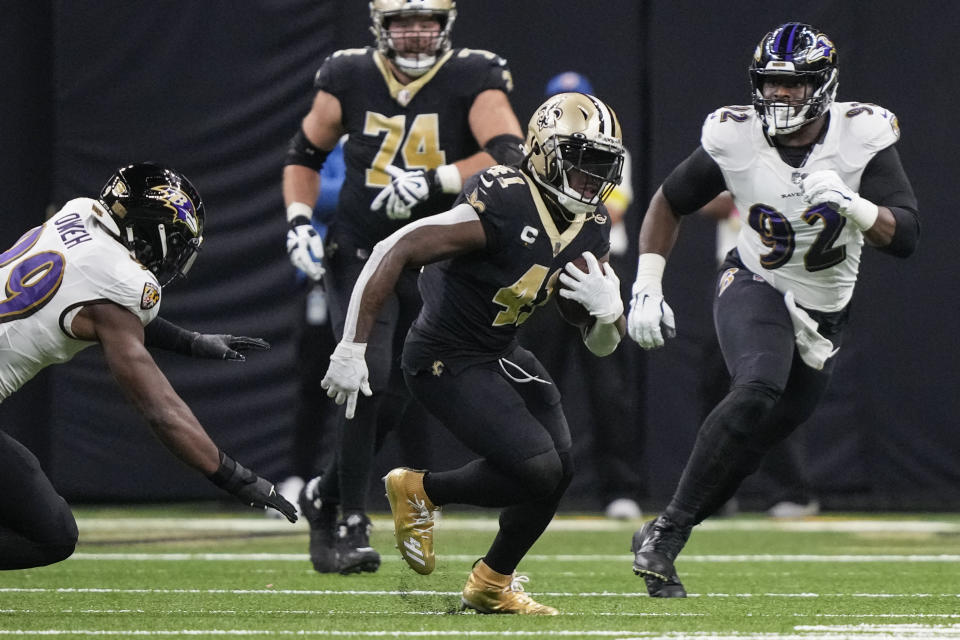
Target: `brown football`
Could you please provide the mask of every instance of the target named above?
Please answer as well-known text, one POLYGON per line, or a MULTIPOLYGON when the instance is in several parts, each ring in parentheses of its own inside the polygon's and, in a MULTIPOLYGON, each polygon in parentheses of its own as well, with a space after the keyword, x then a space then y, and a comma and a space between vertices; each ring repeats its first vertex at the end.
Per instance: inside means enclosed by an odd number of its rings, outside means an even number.
MULTIPOLYGON (((592 321, 592 317, 585 307, 579 303, 571 299, 565 298, 560 295, 560 289, 566 288, 558 278, 557 283, 557 289, 554 296, 558 310, 565 321, 572 325, 583 328, 589 325, 592 321)), ((581 271, 588 271, 586 261, 582 255, 572 260, 573 264, 578 267, 581 271)))

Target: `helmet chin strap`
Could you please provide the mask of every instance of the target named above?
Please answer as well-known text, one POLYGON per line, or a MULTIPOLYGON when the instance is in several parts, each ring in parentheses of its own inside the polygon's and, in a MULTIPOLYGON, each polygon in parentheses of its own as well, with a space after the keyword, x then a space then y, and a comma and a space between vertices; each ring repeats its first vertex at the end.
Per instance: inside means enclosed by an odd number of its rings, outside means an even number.
POLYGON ((592 204, 583 202, 564 194, 557 195, 557 203, 564 209, 574 215, 574 219, 569 221, 574 222, 578 216, 588 216, 596 211, 599 204, 592 204))
MULTIPOLYGON (((426 56, 422 58, 418 57, 407 57, 398 54, 394 56, 394 62, 399 69, 405 74, 412 77, 420 77, 430 70, 435 64, 437 59, 436 55, 426 56)), ((421 54, 414 54, 418 56, 421 54)))
POLYGON ((805 116, 809 109, 809 105, 803 105, 799 110, 795 116, 791 116, 790 111, 795 108, 786 103, 774 103, 772 106, 766 107, 767 119, 767 133, 770 137, 792 133, 798 130, 809 121, 805 116), (778 118, 778 114, 786 114, 782 118, 786 125, 781 127, 777 126, 778 118), (789 124, 793 118, 801 120, 794 124, 789 124))
POLYGON ((585 203, 577 199, 571 197, 563 193, 551 184, 544 182, 539 175, 529 163, 529 154, 528 159, 527 167, 529 174, 540 187, 544 189, 556 205, 560 215, 566 222, 571 223, 576 222, 578 218, 590 219, 598 207, 600 203, 594 204, 585 203), (567 216, 568 212, 571 216, 567 216))

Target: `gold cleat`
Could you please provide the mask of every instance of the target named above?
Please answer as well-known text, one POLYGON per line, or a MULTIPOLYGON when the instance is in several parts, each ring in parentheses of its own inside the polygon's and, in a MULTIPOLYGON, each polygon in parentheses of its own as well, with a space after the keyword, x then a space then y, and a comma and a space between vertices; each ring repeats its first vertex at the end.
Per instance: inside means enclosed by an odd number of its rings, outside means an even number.
POLYGON ((435 569, 435 560, 433 545, 434 512, 437 508, 426 495, 423 488, 423 480, 425 472, 402 467, 393 469, 383 478, 394 521, 394 529, 397 548, 409 567, 419 574, 428 575, 435 569))
POLYGON ((462 592, 462 610, 471 609, 483 614, 559 615, 558 609, 540 604, 533 600, 524 590, 523 584, 530 579, 526 576, 514 574, 506 575, 495 572, 480 559, 474 567, 462 592))

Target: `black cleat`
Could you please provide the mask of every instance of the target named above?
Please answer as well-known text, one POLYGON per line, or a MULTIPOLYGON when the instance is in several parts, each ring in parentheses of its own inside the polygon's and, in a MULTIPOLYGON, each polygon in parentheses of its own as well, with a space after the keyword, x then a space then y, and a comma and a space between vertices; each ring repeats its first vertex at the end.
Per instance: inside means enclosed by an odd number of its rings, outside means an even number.
POLYGON ((644 577, 649 596, 669 598, 688 596, 677 574, 673 562, 688 539, 691 529, 682 529, 665 516, 661 515, 657 519, 649 521, 633 534, 631 547, 634 557, 633 567, 634 573, 644 577))
POLYGON ((320 573, 335 573, 339 571, 339 565, 336 546, 337 532, 337 505, 322 501, 317 492, 321 476, 317 476, 309 481, 300 492, 298 500, 301 515, 307 520, 310 530, 309 550, 311 562, 315 570, 320 573))
POLYGON ((340 522, 338 528, 338 535, 335 546, 337 551, 339 573, 345 574, 364 572, 376 572, 380 565, 381 560, 378 552, 370 546, 369 536, 372 525, 367 516, 355 514, 340 522))

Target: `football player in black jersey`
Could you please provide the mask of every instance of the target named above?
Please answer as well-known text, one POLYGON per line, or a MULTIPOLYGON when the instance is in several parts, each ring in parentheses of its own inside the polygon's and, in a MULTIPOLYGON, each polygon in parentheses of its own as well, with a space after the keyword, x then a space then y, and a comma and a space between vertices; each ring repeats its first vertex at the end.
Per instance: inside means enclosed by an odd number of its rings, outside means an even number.
POLYGON ((743 479, 755 471, 766 453, 813 413, 826 388, 843 339, 864 243, 899 258, 912 254, 919 239, 918 203, 894 145, 901 135, 895 114, 875 104, 835 101, 839 75, 837 49, 826 34, 807 24, 790 22, 767 33, 757 47, 749 70, 753 91, 753 105, 721 107, 704 121, 700 146, 668 176, 651 201, 640 231, 640 256, 629 317, 629 334, 645 349, 660 347, 674 331, 673 314, 664 300, 661 281, 666 259, 676 240, 681 219, 728 188, 744 220, 735 248, 728 253, 715 288, 714 321, 723 356, 731 375, 730 390, 705 419, 673 497, 663 513, 633 534, 634 572, 643 576, 651 597, 686 597, 673 563, 694 527, 719 509, 734 494, 743 479))
POLYGON ((559 288, 559 295, 581 303, 591 317, 582 330, 583 341, 597 356, 613 353, 626 329, 618 279, 608 264, 610 223, 602 202, 620 181, 623 159, 622 133, 614 112, 599 100, 586 94, 566 93, 549 98, 530 119, 525 157, 519 168, 497 165, 470 177, 452 210, 414 222, 377 244, 359 279, 351 299, 344 331, 322 384, 337 402, 359 407, 370 400, 357 400, 359 392, 370 395, 365 351, 380 311, 407 270, 425 265, 419 281, 424 304, 405 341, 402 358, 403 374, 413 395, 459 439, 481 457, 460 468, 437 473, 397 467, 384 478, 393 514, 397 546, 408 565, 417 573, 428 574, 434 569, 433 512, 441 504, 458 503, 501 508, 500 530, 488 552, 475 565, 462 594, 463 606, 485 613, 556 614, 556 609, 536 603, 522 589, 514 570, 552 518, 573 473, 569 430, 560 405, 560 395, 540 361, 516 343, 517 328, 559 288), (569 262, 581 256, 587 261, 587 272, 569 262))
MULTIPOLYGON (((377 47, 341 50, 328 57, 316 74, 314 103, 291 142, 283 174, 283 190, 289 224, 288 252, 293 263, 315 279, 324 278, 335 336, 342 337, 346 309, 353 285, 376 243, 413 220, 449 209, 467 176, 496 163, 516 163, 522 156, 522 130, 507 97, 513 82, 505 60, 488 51, 451 48, 450 35, 457 12, 453 0, 372 0, 370 7, 377 47), (339 206, 327 236, 326 252, 308 221, 319 189, 317 170, 343 134, 350 135, 344 145, 346 176, 339 198, 339 206)), ((396 367, 402 340, 420 305, 415 270, 405 272, 369 337, 370 382, 374 398, 360 407, 349 429, 342 429, 335 471, 328 470, 321 481, 308 483, 301 508, 311 525, 311 561, 320 572, 376 571, 380 556, 369 546, 366 498, 378 429, 393 428, 410 397, 396 367), (334 528, 338 501, 344 526, 334 528)))

